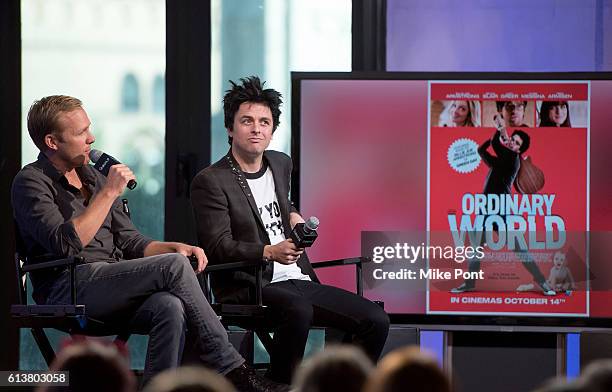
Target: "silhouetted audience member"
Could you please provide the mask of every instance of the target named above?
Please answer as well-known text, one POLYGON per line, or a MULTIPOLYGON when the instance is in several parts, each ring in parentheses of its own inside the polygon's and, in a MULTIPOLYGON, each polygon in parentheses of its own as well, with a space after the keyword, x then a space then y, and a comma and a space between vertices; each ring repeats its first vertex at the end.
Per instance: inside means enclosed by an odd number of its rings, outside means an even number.
POLYGON ((186 366, 175 369, 170 369, 163 372, 154 377, 151 381, 142 392, 236 392, 236 390, 230 382, 217 373, 204 367, 194 366, 186 366))
POLYGON ((569 381, 559 378, 554 378, 549 380, 539 387, 533 390, 532 392, 584 392, 588 391, 584 388, 582 381, 580 379, 569 381))
POLYGON ((373 368, 372 362, 359 348, 352 346, 336 346, 328 348, 308 359, 297 371, 294 378, 294 383, 295 391, 300 392, 334 392, 338 391, 349 392, 361 392, 373 368))
POLYGON ((419 347, 414 346, 412 347, 402 348, 391 352, 382 359, 368 381, 365 390, 367 392, 407 392, 411 391, 428 392, 451 392, 451 387, 450 382, 437 363, 435 357, 420 351, 419 347))
POLYGON ((72 392, 106 392, 110 391, 119 392, 131 392, 136 391, 136 379, 129 367, 127 358, 121 354, 118 348, 112 344, 106 344, 93 340, 81 340, 68 345, 60 351, 49 369, 53 371, 69 371, 69 387, 63 386, 52 386, 38 388, 39 392, 67 391, 72 392))
POLYGON ((612 391, 612 360, 607 359, 591 362, 583 371, 581 377, 583 383, 587 392, 597 392, 612 391))
POLYGON ((535 392, 605 392, 612 391, 612 360, 607 359, 595 361, 584 368, 580 377, 569 382, 558 378, 550 380, 540 387, 532 391, 535 392))

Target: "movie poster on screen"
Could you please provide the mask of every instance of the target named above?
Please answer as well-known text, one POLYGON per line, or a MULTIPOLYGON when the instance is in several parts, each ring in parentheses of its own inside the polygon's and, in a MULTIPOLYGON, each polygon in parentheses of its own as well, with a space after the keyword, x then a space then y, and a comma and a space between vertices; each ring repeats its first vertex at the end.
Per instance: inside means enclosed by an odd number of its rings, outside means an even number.
POLYGON ((428 205, 429 246, 448 246, 478 249, 451 260, 434 253, 428 256, 428 268, 436 271, 428 281, 427 312, 434 313, 588 316, 588 261, 586 233, 588 229, 589 95, 589 81, 502 81, 498 82, 432 81, 429 86, 428 205))

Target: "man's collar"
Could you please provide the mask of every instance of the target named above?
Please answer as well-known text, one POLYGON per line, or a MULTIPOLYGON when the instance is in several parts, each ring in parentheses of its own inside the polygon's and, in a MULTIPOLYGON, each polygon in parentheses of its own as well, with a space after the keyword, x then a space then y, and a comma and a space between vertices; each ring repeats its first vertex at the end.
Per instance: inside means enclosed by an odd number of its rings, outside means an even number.
MULTIPOLYGON (((230 148, 225 157, 225 159, 228 164, 234 173, 235 172, 242 172, 242 168, 233 155, 231 147, 230 148)), ((267 156, 267 151, 266 149, 263 153, 262 158, 262 166, 266 165, 267 161, 268 161, 267 156)))
POLYGON ((64 176, 62 172, 56 168, 46 155, 41 151, 38 156, 37 161, 44 174, 46 175, 54 181, 58 181, 64 176))
POLYGON ((76 170, 80 177, 83 183, 94 186, 96 183, 96 178, 92 166, 87 164, 80 167, 77 167, 76 170))
MULTIPOLYGON (((45 175, 46 175, 54 181, 60 181, 61 178, 65 178, 64 174, 54 166, 50 160, 44 153, 40 152, 37 159, 39 166, 42 170, 45 175)), ((83 182, 90 185, 95 185, 96 179, 95 174, 94 174, 90 165, 84 165, 84 166, 76 168, 77 173, 83 182)))

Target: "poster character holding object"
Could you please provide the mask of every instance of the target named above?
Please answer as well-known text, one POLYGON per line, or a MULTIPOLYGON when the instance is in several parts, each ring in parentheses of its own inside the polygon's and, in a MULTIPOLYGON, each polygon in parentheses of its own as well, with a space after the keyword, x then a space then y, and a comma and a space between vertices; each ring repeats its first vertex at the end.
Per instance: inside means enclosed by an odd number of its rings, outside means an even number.
MULTIPOLYGON (((521 155, 530 147, 530 137, 524 130, 515 130, 510 138, 506 129, 498 115, 497 119, 499 126, 491 138, 486 140, 477 150, 484 163, 489 167, 484 188, 483 194, 511 194, 512 186, 520 167, 521 155), (488 150, 491 146, 496 155, 491 154, 488 150)), ((528 253, 526 249, 514 249, 524 266, 532 275, 537 284, 541 287, 543 294, 548 295, 555 295, 555 291, 550 288, 544 276, 528 253)), ((451 290, 452 293, 460 293, 475 290, 475 279, 466 279, 463 284, 451 290)), ((468 262, 469 272, 475 272, 480 270, 480 259, 474 258, 468 262)), ((498 232, 498 228, 494 223, 493 230, 498 232)))

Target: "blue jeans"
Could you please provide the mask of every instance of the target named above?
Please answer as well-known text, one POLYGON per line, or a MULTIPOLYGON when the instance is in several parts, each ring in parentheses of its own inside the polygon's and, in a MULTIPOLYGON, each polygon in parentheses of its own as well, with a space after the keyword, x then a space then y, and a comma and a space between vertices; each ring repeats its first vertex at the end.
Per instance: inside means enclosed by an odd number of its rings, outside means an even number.
MULTIPOLYGON (((187 332, 194 335, 199 357, 203 364, 224 375, 245 362, 228 340, 227 334, 205 297, 188 259, 180 254, 165 254, 136 259, 113 262, 93 262, 77 266, 77 303, 85 305, 88 317, 115 325, 125 325, 130 332, 149 335, 144 374, 144 382, 162 370, 179 366, 187 332)), ((69 275, 66 270, 50 290, 46 304, 70 303, 69 275)))

